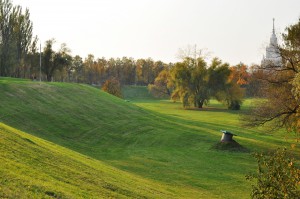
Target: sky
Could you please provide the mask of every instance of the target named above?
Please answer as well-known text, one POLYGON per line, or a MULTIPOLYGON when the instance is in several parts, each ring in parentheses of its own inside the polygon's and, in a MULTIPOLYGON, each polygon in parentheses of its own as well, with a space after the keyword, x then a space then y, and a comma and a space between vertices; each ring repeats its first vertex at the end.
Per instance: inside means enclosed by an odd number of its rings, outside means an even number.
POLYGON ((33 34, 38 36, 42 44, 42 49, 45 41, 54 37, 58 46, 62 43, 66 43, 71 50, 73 56, 78 55, 84 58, 89 54, 93 54, 97 58, 131 57, 135 59, 144 58, 150 58, 168 63, 179 61, 178 55, 179 49, 184 49, 188 46, 195 46, 199 49, 203 49, 208 58, 219 57, 222 61, 235 65, 242 62, 248 65, 260 63, 271 35, 272 29, 272 19, 275 18, 275 31, 279 37, 286 27, 297 22, 300 16, 300 0, 71 0, 12 0, 14 5, 20 5, 24 8, 29 8, 33 25, 33 34))

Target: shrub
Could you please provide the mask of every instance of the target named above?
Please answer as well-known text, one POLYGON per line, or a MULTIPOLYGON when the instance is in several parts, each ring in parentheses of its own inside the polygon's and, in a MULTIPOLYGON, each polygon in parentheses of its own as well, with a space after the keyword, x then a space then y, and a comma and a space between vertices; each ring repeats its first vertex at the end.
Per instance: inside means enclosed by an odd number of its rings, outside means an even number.
POLYGON ((122 98, 121 88, 119 80, 115 79, 117 78, 114 78, 106 80, 102 88, 102 90, 106 92, 116 96, 120 98, 122 98))
POLYGON ((251 180, 256 179, 257 184, 252 186, 251 198, 260 199, 264 198, 281 199, 291 199, 300 198, 300 171, 295 165, 294 159, 291 158, 287 153, 286 149, 277 149, 276 151, 267 154, 259 153, 255 153, 254 156, 258 163, 258 168, 257 173, 246 176, 246 180, 251 180))

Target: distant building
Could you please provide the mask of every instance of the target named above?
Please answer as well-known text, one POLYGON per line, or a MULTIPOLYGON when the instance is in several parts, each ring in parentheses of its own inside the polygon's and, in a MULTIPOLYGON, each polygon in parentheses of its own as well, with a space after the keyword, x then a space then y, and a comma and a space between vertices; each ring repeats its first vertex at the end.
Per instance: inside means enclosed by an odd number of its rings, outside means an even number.
POLYGON ((277 67, 281 67, 282 65, 282 57, 281 57, 278 45, 277 38, 275 34, 274 21, 275 20, 273 17, 273 29, 272 34, 270 39, 270 43, 267 47, 266 50, 266 54, 263 58, 261 62, 261 67, 266 68, 277 67))

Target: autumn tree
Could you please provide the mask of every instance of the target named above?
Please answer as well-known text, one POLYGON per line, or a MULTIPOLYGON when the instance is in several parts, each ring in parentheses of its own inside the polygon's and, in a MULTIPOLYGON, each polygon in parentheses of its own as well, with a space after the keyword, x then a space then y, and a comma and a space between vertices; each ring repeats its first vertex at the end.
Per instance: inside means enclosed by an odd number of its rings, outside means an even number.
POLYGON ((249 74, 247 70, 247 66, 242 63, 238 64, 238 65, 230 67, 230 74, 228 80, 227 95, 226 99, 227 105, 228 108, 232 110, 239 110, 241 105, 242 104, 245 93, 245 91, 249 83, 249 74))
POLYGON ((135 82, 135 62, 133 58, 124 57, 121 59, 122 65, 121 63, 122 72, 120 76, 120 81, 122 85, 133 85, 135 82))
POLYGON ((264 81, 262 81, 263 72, 262 70, 258 70, 259 67, 257 65, 253 65, 249 67, 248 78, 246 88, 246 96, 251 97, 263 97, 264 94, 261 88, 263 87, 264 81))
POLYGON ((94 67, 96 60, 95 62, 95 58, 93 54, 88 54, 88 55, 85 59, 83 63, 84 64, 85 78, 85 82, 89 84, 95 84, 97 80, 95 80, 95 70, 94 72, 95 67, 94 67))
POLYGON ((150 58, 146 59, 138 59, 136 62, 136 67, 137 83, 141 85, 144 85, 153 84, 155 78, 155 74, 153 70, 155 66, 154 63, 154 61, 150 58))
POLYGON ((118 58, 114 59, 112 58, 107 62, 106 69, 106 79, 109 78, 113 77, 118 79, 122 85, 131 85, 135 83, 136 69, 135 62, 133 58, 131 58, 123 57, 122 59, 118 58))
POLYGON ((248 70, 247 66, 245 64, 241 63, 235 66, 230 67, 230 71, 231 71, 229 79, 231 79, 229 80, 237 83, 237 84, 241 86, 246 85, 248 84, 249 74, 247 70, 248 70))
POLYGON ((284 42, 283 45, 278 47, 283 61, 281 66, 271 65, 267 67, 261 66, 258 70, 262 72, 260 79, 263 83, 262 90, 266 99, 267 100, 262 101, 246 115, 244 120, 247 121, 247 125, 252 126, 265 125, 269 124, 273 128, 280 128, 285 127, 288 131, 300 133, 300 115, 299 81, 300 59, 300 19, 297 23, 288 27, 283 35, 284 42))
POLYGON ((107 74, 111 72, 109 70, 109 66, 112 62, 112 59, 114 63, 114 59, 112 58, 109 60, 104 59, 106 58, 101 58, 95 59, 94 55, 90 54, 88 56, 83 63, 84 71, 83 69, 86 83, 100 85, 102 85, 108 77, 113 77, 113 75, 111 76, 107 74))
POLYGON ((122 98, 121 87, 120 83, 116 78, 112 78, 107 80, 106 80, 102 87, 102 90, 106 92, 116 96, 120 98, 122 98))
POLYGON ((154 96, 159 97, 170 97, 173 89, 173 84, 170 73, 167 69, 165 69, 161 71, 155 79, 154 84, 150 84, 148 85, 148 89, 154 96))

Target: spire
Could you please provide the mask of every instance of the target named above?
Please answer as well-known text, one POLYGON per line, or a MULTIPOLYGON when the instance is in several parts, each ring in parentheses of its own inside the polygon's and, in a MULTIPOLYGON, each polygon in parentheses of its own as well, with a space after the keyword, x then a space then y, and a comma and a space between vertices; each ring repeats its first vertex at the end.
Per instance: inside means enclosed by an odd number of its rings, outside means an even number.
POLYGON ((275 18, 273 18, 273 34, 275 34, 275 28, 274 24, 275 18))

